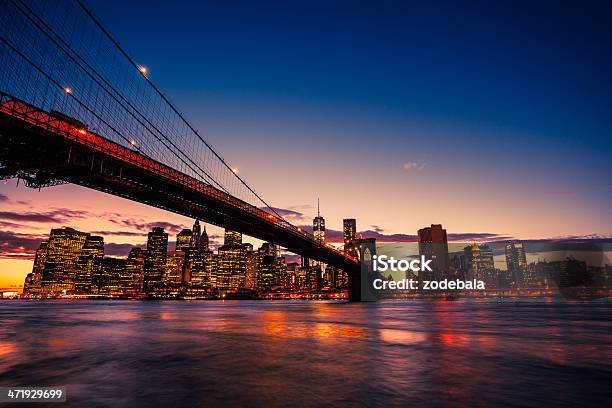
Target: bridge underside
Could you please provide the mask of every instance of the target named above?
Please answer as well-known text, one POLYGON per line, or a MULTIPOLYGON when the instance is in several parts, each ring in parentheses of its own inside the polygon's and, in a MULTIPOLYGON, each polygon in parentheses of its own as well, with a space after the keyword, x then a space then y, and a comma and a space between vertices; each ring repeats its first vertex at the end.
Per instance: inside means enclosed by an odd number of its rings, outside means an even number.
MULTIPOLYGON (((21 177, 29 187, 39 188, 62 183, 72 183, 163 209, 225 228, 235 230, 258 239, 277 244, 294 253, 329 264, 347 272, 352 286, 356 286, 360 271, 359 264, 348 260, 336 251, 325 249, 281 227, 276 227, 260 217, 223 203, 209 196, 149 171, 126 163, 116 158, 58 136, 53 133, 4 114, 0 112, 0 177, 21 177)), ((359 289, 354 287, 350 291, 355 294, 359 289)))

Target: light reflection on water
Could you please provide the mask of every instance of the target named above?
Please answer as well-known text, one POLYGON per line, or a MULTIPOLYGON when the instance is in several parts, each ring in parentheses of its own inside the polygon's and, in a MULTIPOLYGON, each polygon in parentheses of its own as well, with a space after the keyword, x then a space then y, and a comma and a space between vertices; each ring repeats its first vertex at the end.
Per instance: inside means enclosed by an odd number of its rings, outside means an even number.
POLYGON ((578 303, 544 300, 465 300, 451 301, 421 301, 362 304, 293 301, 281 302, 248 301, 220 302, 49 301, 43 302, 9 301, 0 303, 0 386, 36 385, 42 386, 67 385, 69 406, 294 406, 465 406, 518 405, 522 406, 606 404, 611 371, 612 326, 609 301, 578 303))

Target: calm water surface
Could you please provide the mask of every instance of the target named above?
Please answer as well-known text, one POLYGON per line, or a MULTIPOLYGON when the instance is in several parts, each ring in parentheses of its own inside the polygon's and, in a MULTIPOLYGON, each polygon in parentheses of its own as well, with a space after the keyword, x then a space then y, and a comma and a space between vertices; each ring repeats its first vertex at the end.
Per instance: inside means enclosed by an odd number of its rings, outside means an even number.
POLYGON ((325 406, 527 406, 610 406, 612 375, 612 304, 608 301, 574 303, 558 300, 462 300, 442 301, 383 302, 372 304, 288 301, 162 302, 117 301, 0 301, 0 386, 67 386, 68 403, 49 405, 57 407, 104 407, 325 406))

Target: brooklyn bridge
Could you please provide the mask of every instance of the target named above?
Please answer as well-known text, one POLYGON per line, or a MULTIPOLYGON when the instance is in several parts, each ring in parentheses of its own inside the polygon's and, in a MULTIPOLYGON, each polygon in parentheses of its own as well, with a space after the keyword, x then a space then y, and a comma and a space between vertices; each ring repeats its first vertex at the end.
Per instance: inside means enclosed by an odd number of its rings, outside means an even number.
POLYGON ((290 252, 331 265, 347 272, 349 279, 349 298, 360 301, 360 260, 332 246, 319 241, 311 234, 291 224, 250 185, 236 171, 187 119, 150 78, 146 67, 135 61, 80 0, 56 2, 29 0, 3 0, 3 10, 0 16, 0 177, 17 178, 29 187, 38 189, 64 183, 72 183, 197 219, 279 245, 290 252))

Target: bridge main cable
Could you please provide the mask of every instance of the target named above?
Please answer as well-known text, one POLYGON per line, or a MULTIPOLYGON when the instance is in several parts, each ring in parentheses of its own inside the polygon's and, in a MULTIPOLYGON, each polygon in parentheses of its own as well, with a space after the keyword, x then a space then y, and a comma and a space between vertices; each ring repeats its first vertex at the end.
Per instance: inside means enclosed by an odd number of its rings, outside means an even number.
MULTIPOLYGON (((152 88, 166 103, 183 122, 198 138, 219 160, 252 194, 281 220, 294 228, 296 228, 291 223, 284 219, 281 215, 250 187, 250 185, 243 180, 221 156, 199 133, 171 102, 149 77, 143 74, 143 77, 152 88)), ((83 3, 81 0, 74 0, 81 8, 112 43, 116 48, 128 61, 136 70, 140 71, 140 67, 106 29, 93 14, 83 3)))
POLYGON ((21 0, 17 0, 28 12, 24 11, 14 0, 10 0, 16 8, 20 10, 25 17, 29 20, 59 49, 69 58, 87 75, 117 103, 132 117, 140 124, 182 162, 197 174, 199 172, 177 154, 176 151, 180 152, 188 161, 205 175, 199 174, 210 184, 215 184, 226 193, 230 194, 224 186, 216 181, 213 177, 196 163, 171 140, 162 132, 126 98, 95 69, 68 44, 35 12, 21 0), (29 14, 32 15, 67 48, 90 70, 100 79, 96 78, 86 69, 61 45, 44 30, 29 14), (131 110, 135 111, 147 124, 155 129, 159 135, 175 148, 172 149, 162 140, 144 123, 137 117, 134 114, 131 110), (129 109, 110 92, 106 87, 110 88, 124 102, 132 109, 129 109), (100 81, 104 82, 104 86, 101 82, 100 81))

